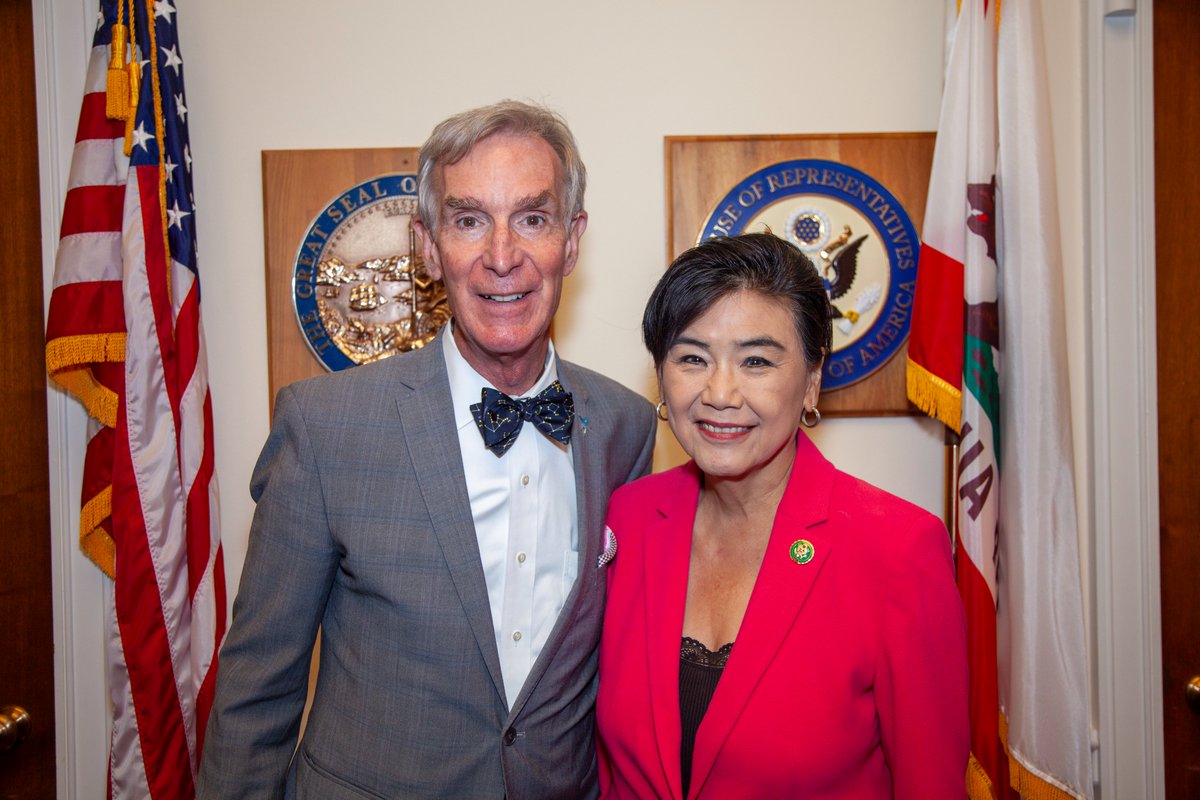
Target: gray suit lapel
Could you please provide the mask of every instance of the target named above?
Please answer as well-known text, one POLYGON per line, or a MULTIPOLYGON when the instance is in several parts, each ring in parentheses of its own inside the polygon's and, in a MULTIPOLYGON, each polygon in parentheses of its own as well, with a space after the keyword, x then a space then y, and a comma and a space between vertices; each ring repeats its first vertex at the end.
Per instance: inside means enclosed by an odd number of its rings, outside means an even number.
MULTIPOLYGON (((596 435, 588 436, 591 423, 590 398, 586 388, 579 380, 573 380, 578 389, 573 390, 576 407, 576 415, 572 432, 573 461, 575 469, 580 560, 578 574, 582 580, 577 582, 577 589, 585 584, 582 578, 597 579, 599 557, 603 549, 602 538, 599 534, 604 523, 604 510, 607 505, 607 492, 599 459, 598 439, 596 435)), ((569 364, 563 364, 561 369, 570 377, 575 373, 569 364)))
POLYGON ((414 463, 414 470, 427 511, 457 593, 497 692, 504 698, 503 680, 494 635, 491 609, 474 526, 451 405, 450 389, 439 339, 404 359, 406 368, 401 377, 403 385, 397 393, 400 430, 407 450, 414 463))
POLYGON ((509 720, 514 720, 551 663, 584 604, 592 601, 598 583, 603 577, 597 566, 603 545, 597 533, 602 529, 606 495, 600 465, 595 463, 599 452, 596 437, 587 431, 591 422, 589 393, 573 367, 560 359, 558 363, 559 378, 573 397, 575 408, 571 444, 576 490, 578 535, 579 539, 577 579, 569 594, 548 640, 532 667, 518 698, 511 706, 509 720))

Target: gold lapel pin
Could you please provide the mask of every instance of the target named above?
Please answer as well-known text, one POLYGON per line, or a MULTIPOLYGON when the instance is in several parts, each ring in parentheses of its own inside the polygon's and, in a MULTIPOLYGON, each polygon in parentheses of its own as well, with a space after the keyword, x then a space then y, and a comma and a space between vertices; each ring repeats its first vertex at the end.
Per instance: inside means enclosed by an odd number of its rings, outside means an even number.
POLYGON ((791 558, 796 564, 803 565, 811 561, 815 553, 812 543, 805 539, 799 539, 792 543, 789 552, 791 558))

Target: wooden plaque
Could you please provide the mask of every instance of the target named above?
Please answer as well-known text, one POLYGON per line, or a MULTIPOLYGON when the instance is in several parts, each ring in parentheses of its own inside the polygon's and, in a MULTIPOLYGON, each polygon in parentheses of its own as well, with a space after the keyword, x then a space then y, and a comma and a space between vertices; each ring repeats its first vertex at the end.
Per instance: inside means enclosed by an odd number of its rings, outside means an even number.
MULTIPOLYGON (((902 204, 917 230, 921 230, 935 137, 934 133, 896 133, 886 134, 793 135, 789 136, 671 136, 664 139, 668 238, 668 261, 697 243, 698 237, 718 204, 732 188, 757 171, 774 164, 799 159, 818 159, 837 162, 867 174, 883 185, 902 204)), ((905 373, 907 346, 905 342, 883 367, 864 379, 840 389, 822 391, 819 406, 823 415, 846 416, 889 416, 921 413, 906 400, 905 373)))
POLYGON ((298 250, 310 225, 321 212, 350 188, 379 176, 400 173, 416 173, 418 148, 383 148, 379 149, 353 149, 262 151, 264 209, 269 386, 272 399, 279 389, 295 381, 326 372, 325 368, 309 348, 297 319, 292 290, 292 282, 298 250))

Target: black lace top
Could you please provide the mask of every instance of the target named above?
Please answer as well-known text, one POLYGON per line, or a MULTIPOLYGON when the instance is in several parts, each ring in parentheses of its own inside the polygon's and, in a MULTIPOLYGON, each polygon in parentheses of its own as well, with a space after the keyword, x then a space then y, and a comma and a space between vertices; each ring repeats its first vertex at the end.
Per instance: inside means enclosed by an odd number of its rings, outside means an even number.
POLYGON ((681 766, 684 798, 686 799, 689 788, 696 733, 710 703, 733 647, 732 642, 723 645, 715 652, 708 650, 703 643, 686 636, 681 641, 679 680, 680 713, 682 731, 681 754, 681 766))

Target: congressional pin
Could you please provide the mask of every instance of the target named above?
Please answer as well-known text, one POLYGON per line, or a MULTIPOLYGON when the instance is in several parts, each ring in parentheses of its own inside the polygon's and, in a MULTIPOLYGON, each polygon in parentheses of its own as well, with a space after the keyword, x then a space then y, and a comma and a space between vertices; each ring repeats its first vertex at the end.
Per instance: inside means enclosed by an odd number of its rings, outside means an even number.
POLYGON ((790 548, 790 556, 793 561, 801 566, 811 561, 814 555, 814 546, 807 540, 802 539, 794 541, 790 548))

